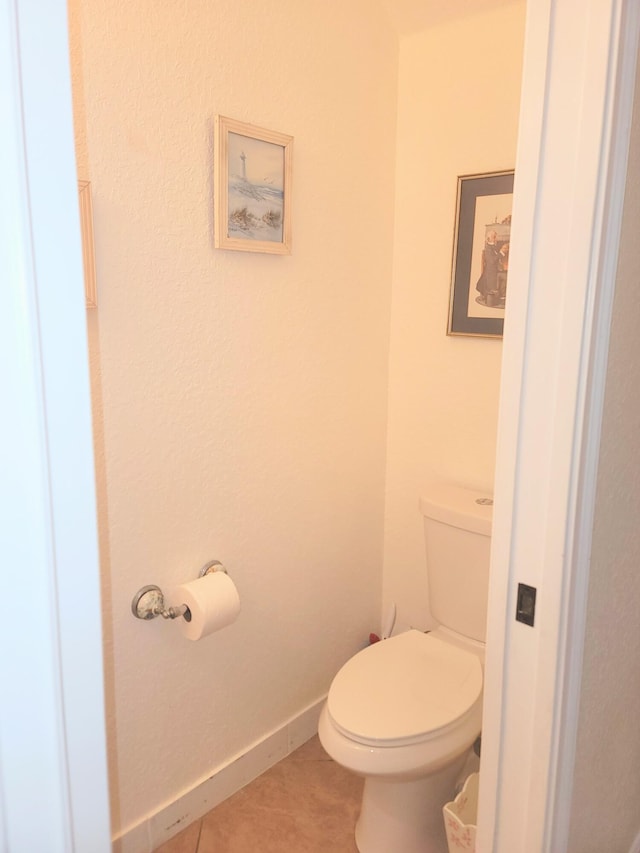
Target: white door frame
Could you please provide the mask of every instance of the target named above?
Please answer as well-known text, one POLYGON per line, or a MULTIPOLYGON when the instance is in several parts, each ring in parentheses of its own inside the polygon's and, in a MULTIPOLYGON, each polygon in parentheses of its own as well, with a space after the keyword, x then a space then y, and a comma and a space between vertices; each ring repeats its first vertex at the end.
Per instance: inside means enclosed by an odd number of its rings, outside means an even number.
POLYGON ((567 850, 579 703, 592 525, 603 400, 637 58, 640 5, 634 0, 531 0, 528 4, 522 99, 514 199, 509 306, 504 340, 485 690, 485 714, 477 849, 483 853, 539 853, 567 850), (537 588, 537 611, 534 628, 515 621, 517 587, 520 582, 537 588))
MULTIPOLYGON (((636 0, 529 0, 515 206, 509 313, 505 335, 499 440, 478 844, 482 853, 565 849, 579 689, 590 533, 611 305, 639 27, 636 0), (517 582, 538 586, 539 604, 535 628, 513 622, 517 582)), ((11 853, 35 849, 100 853, 109 849, 96 525, 87 358, 64 0, 0 0, 0 263, 0 336, 4 417, 2 421, 1 532, 5 560, 0 643, 13 652, 0 671, 3 687, 15 681, 25 687, 0 693, 1 754, 0 842, 11 853), (36 777, 39 818, 32 820, 36 777)))
POLYGON ((96 513, 82 263, 72 121, 65 0, 0 0, 0 391, 0 552, 2 556, 0 625, 0 849, 8 852, 105 853, 110 850, 96 513))

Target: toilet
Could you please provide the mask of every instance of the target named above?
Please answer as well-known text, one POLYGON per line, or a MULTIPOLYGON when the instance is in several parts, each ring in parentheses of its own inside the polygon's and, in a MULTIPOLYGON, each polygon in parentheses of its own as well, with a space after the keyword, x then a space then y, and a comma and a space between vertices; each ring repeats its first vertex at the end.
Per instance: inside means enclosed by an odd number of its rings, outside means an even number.
POLYGON ((365 778, 361 810, 354 834, 359 853, 446 853, 447 845, 442 812, 443 805, 453 797, 455 785, 481 729, 484 651, 486 624, 492 508, 492 496, 453 485, 436 485, 426 491, 419 502, 424 521, 430 611, 438 626, 428 633, 412 629, 361 650, 342 667, 333 680, 319 720, 319 736, 324 749, 337 763, 365 778))

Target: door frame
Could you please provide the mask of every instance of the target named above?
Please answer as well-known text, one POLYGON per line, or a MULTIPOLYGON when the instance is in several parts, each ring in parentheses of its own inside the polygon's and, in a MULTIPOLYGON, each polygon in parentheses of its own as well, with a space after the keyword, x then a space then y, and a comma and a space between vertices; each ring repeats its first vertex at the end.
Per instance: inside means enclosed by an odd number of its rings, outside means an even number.
POLYGON ((515 177, 509 304, 504 336, 489 604, 482 758, 477 843, 478 851, 555 851, 567 849, 579 708, 590 555, 602 413, 636 71, 640 8, 633 0, 532 0, 528 3, 519 138, 515 177), (537 611, 533 628, 515 620, 518 583, 537 588, 537 611))
MULTIPOLYGON (((575 747, 591 527, 611 309, 637 53, 639 5, 631 0, 529 0, 519 147, 517 159, 510 302, 505 332, 498 449, 478 846, 484 852, 565 850, 575 747), (539 604, 535 628, 514 622, 515 590, 519 581, 538 586, 539 604), (567 240, 549 241, 552 219, 561 209, 567 240)), ((4 554, 13 568, 3 593, 10 601, 31 602, 27 641, 23 608, 7 606, 0 621, 0 638, 13 657, 2 678, 23 674, 26 693, 3 691, 0 701, 2 784, 0 836, 9 849, 109 850, 97 543, 86 338, 74 153, 65 1, 0 0, 0 118, 10 132, 0 135, 0 185, 8 188, 0 203, 0 259, 8 271, 2 290, 3 392, 14 416, 3 423, 1 445, 9 476, 0 480, 4 554), (25 784, 25 763, 37 777, 44 810, 39 821, 32 821, 33 784, 25 784)))
POLYGON ((3 559, 0 637, 0 849, 8 851, 46 850, 52 853, 106 853, 111 850, 106 756, 98 550, 86 321, 71 102, 66 6, 63 0, 0 0, 0 341, 0 471, 0 551, 3 559))

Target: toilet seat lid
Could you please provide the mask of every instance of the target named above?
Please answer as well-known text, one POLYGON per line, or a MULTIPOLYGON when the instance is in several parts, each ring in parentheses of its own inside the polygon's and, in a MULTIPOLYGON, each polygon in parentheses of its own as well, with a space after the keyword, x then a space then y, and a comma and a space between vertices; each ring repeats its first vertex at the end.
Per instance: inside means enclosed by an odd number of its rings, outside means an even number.
POLYGON ((472 709, 481 697, 483 680, 482 669, 478 656, 418 630, 411 630, 392 638, 372 645, 358 653, 343 666, 334 679, 327 700, 327 709, 336 728, 352 740, 371 745, 408 744, 422 740, 457 721, 472 709))

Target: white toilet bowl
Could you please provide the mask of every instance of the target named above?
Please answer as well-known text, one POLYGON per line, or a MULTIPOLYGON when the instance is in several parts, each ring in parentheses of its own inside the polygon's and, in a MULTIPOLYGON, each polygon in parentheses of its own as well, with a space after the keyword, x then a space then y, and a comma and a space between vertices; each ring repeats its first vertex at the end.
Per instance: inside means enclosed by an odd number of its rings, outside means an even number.
POLYGON ((481 728, 483 674, 480 658, 473 648, 466 649, 448 639, 445 631, 426 634, 412 630, 362 650, 345 664, 335 677, 320 718, 319 735, 325 750, 338 763, 365 778, 362 806, 356 830, 356 842, 360 853, 447 853, 442 807, 452 796, 456 779, 481 728))

